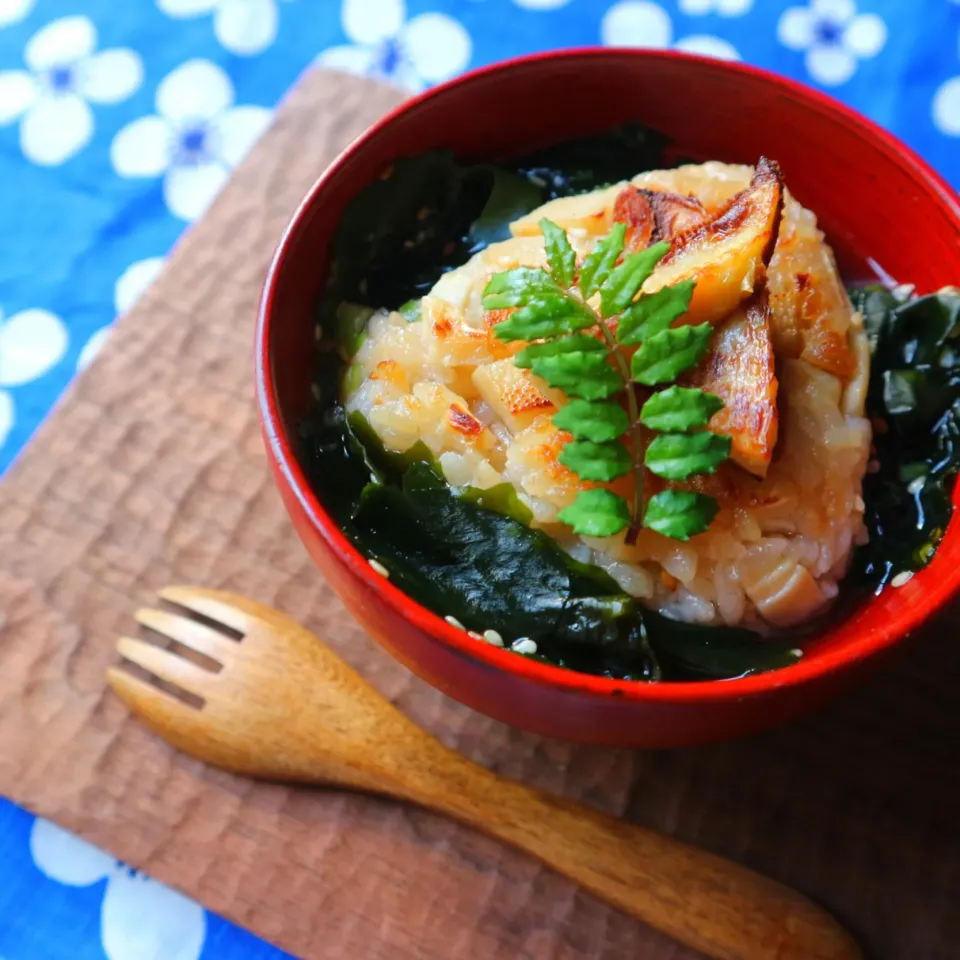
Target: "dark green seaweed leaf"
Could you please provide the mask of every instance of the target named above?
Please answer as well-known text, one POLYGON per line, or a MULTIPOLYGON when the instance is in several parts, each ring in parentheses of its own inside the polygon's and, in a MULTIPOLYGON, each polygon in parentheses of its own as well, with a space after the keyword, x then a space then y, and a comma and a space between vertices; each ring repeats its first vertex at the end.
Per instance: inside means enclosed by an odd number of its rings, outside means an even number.
POLYGON ((851 291, 851 299, 863 315, 874 351, 867 405, 869 414, 880 427, 874 431, 876 469, 864 477, 865 518, 871 541, 857 553, 852 576, 873 586, 881 585, 898 573, 916 570, 929 563, 954 511, 951 496, 960 463, 960 297, 947 291, 906 301, 880 287, 872 286, 851 291))
POLYGON ((353 357, 359 349, 366 337, 366 327, 369 320, 375 311, 372 307, 345 301, 340 303, 336 310, 337 332, 337 340, 342 346, 347 357, 353 357))
POLYGON ((486 167, 492 179, 492 186, 487 200, 477 219, 471 224, 467 237, 471 255, 492 243, 510 238, 509 223, 523 216, 541 205, 542 189, 520 174, 494 166, 486 167))
POLYGON ((627 124, 613 129, 545 147, 518 161, 517 166, 522 173, 544 190, 544 200, 583 193, 605 185, 631 179, 639 170, 654 169, 661 165, 667 141, 660 133, 638 124, 627 124))
POLYGON ((711 679, 733 679, 778 669, 798 663, 802 655, 795 645, 764 637, 746 629, 719 627, 708 627, 676 621, 650 611, 644 611, 644 622, 649 642, 657 651, 666 680, 711 679))
POLYGON ((533 515, 530 509, 519 497, 516 490, 512 484, 504 482, 488 488, 480 488, 468 485, 457 492, 464 502, 475 504, 484 509, 499 513, 516 521, 528 528, 531 524, 533 515))
POLYGON ((418 441, 403 453, 388 450, 365 417, 361 413, 354 411, 347 416, 347 425, 351 437, 360 444, 364 458, 377 480, 384 482, 388 477, 401 474, 414 463, 425 463, 438 469, 435 459, 429 449, 422 441, 418 441))
MULTIPOLYGON (((353 522, 366 549, 391 570, 391 579, 411 596, 442 615, 451 615, 473 630, 495 629, 508 639, 523 636, 568 648, 606 649, 627 661, 647 653, 635 643, 636 605, 608 580, 609 592, 602 589, 603 580, 585 574, 551 538, 539 531, 531 530, 512 519, 461 500, 430 465, 417 462, 406 470, 400 485, 367 484, 353 522)), ((634 662, 630 669, 650 670, 643 662, 634 662)))

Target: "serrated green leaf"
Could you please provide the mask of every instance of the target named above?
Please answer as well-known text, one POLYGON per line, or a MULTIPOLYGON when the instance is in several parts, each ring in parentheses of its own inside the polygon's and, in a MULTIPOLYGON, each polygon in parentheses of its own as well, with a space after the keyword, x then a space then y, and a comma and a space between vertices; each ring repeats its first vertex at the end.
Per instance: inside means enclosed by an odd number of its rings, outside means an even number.
POLYGON ((614 535, 624 530, 630 523, 629 508, 623 498, 605 489, 593 489, 579 492, 574 503, 560 511, 557 516, 560 521, 568 525, 579 535, 597 537, 605 537, 614 535))
POLYGON ((709 474, 715 472, 716 468, 729 457, 731 446, 731 437, 707 432, 689 434, 675 433, 658 434, 647 448, 644 463, 652 473, 669 480, 683 480, 694 474, 709 474))
POLYGON ((624 345, 636 345, 662 331, 667 329, 688 310, 696 282, 692 280, 684 280, 648 295, 644 295, 635 303, 627 307, 620 316, 617 331, 617 341, 624 345))
POLYGON ((717 396, 696 388, 688 388, 672 386, 656 393, 647 400, 640 411, 641 422, 650 429, 664 432, 671 431, 684 431, 706 426, 714 415, 724 407, 724 402, 717 396))
POLYGON ((713 333, 713 328, 708 322, 697 326, 686 325, 678 328, 664 329, 645 340, 631 359, 631 371, 634 379, 639 383, 650 386, 673 381, 679 374, 696 364, 707 350, 713 333))
POLYGON ((629 429, 629 418, 625 410, 615 402, 593 402, 581 399, 573 399, 556 413, 552 419, 555 426, 570 433, 578 440, 587 440, 602 443, 617 439, 629 429))
POLYGON ((712 497, 699 493, 687 491, 664 490, 651 498, 647 505, 644 517, 644 526, 672 539, 685 540, 708 529, 719 509, 717 501, 712 497))
POLYGON ((520 340, 528 341, 556 337, 596 325, 596 317, 591 309, 578 298, 558 289, 543 296, 531 299, 526 305, 516 310, 505 320, 497 324, 493 329, 497 338, 505 341, 520 340))
POLYGON ((606 399, 624 388, 618 373, 607 362, 605 354, 596 352, 573 351, 566 353, 535 357, 531 365, 533 372, 544 379, 550 386, 562 389, 570 395, 590 400, 606 399))
POLYGON ((558 456, 558 461, 583 479, 590 481, 609 482, 627 473, 632 467, 631 457, 623 445, 618 442, 597 443, 587 440, 575 440, 565 445, 558 456))
POLYGON ((523 306, 535 299, 560 291, 558 285, 548 273, 540 268, 520 267, 494 274, 490 279, 484 289, 483 306, 485 310, 492 310, 523 306))
POLYGON ((601 298, 601 312, 603 317, 611 317, 625 310, 631 303, 645 281, 650 276, 659 260, 670 250, 669 243, 660 242, 644 250, 630 254, 624 258, 623 262, 613 270, 600 288, 601 298))
POLYGON ((573 284, 576 268, 576 254, 569 242, 566 232, 556 224, 547 218, 543 218, 538 222, 545 241, 545 248, 552 277, 563 287, 569 287, 573 284))
POLYGON ((606 354, 608 349, 604 343, 589 335, 577 333, 558 339, 541 343, 531 344, 519 352, 514 358, 515 366, 522 368, 530 368, 534 358, 576 351, 580 351, 585 353, 594 352, 606 354))
POLYGON ((579 284, 584 299, 591 297, 608 278, 623 250, 626 226, 618 221, 607 236, 598 241, 593 251, 586 257, 580 271, 579 284))

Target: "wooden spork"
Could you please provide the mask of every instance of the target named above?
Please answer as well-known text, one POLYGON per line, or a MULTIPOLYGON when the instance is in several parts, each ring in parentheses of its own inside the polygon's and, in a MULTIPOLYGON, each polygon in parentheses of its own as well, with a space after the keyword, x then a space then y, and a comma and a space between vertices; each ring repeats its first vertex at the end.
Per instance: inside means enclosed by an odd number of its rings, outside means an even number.
POLYGON ((862 955, 850 936, 825 912, 794 891, 723 858, 650 830, 503 778, 448 749, 405 717, 315 636, 279 611, 239 596, 197 588, 170 587, 159 595, 185 613, 143 608, 135 616, 141 624, 211 661, 209 667, 149 642, 125 637, 117 645, 122 657, 162 681, 204 701, 196 708, 122 668, 110 668, 108 682, 126 704, 165 740, 191 756, 234 772, 263 779, 332 785, 377 793, 422 805, 514 845, 629 914, 713 958, 725 960, 854 960, 862 955))

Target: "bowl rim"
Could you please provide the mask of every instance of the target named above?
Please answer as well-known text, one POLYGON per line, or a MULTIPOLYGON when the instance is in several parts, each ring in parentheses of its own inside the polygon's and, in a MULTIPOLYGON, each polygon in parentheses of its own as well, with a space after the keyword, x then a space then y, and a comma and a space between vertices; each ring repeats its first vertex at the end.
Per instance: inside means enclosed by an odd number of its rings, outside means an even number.
POLYGON ((820 655, 777 670, 736 679, 653 683, 613 679, 539 662, 474 639, 404 593, 372 568, 368 560, 344 535, 313 492, 282 424, 268 348, 278 279, 298 234, 330 180, 359 152, 402 115, 418 110, 424 103, 451 96, 463 86, 481 82, 492 75, 525 68, 543 61, 578 61, 617 58, 688 61, 738 73, 757 83, 767 84, 817 110, 838 116, 858 130, 868 142, 933 189, 960 229, 960 200, 944 178, 907 145, 865 116, 815 88, 752 65, 677 51, 610 47, 581 47, 531 54, 500 61, 470 71, 405 100, 350 143, 319 176, 287 224, 277 246, 262 287, 255 334, 255 377, 256 401, 269 457, 303 514, 342 564, 407 622, 461 656, 528 681, 571 692, 638 702, 684 704, 752 699, 850 670, 898 643, 960 590, 960 565, 929 585, 921 601, 909 604, 883 626, 820 655))

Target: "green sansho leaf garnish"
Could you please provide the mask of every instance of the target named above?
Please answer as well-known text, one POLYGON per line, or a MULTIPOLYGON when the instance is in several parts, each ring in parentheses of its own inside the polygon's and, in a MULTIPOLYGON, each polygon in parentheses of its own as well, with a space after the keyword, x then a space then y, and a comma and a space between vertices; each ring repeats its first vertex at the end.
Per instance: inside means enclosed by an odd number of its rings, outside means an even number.
POLYGON ((650 386, 673 382, 680 373, 697 364, 708 348, 713 329, 709 322, 696 326, 686 326, 664 329, 643 341, 631 362, 631 371, 634 379, 639 383, 650 386))
POLYGON ((578 440, 589 440, 600 443, 616 440, 629 430, 630 424, 627 412, 616 402, 593 402, 574 398, 553 417, 553 423, 558 427, 569 432, 578 440))
POLYGON ((550 386, 560 388, 570 395, 592 400, 604 399, 622 391, 623 384, 615 369, 608 364, 606 353, 591 350, 590 352, 574 351, 545 356, 534 357, 531 364, 533 372, 544 379, 550 386))
POLYGON ((684 540, 707 529, 719 510, 718 504, 715 498, 699 493, 687 491, 664 490, 652 497, 648 503, 644 517, 644 526, 673 539, 684 540))
POLYGON ((560 228, 546 217, 538 221, 545 240, 545 246, 551 275, 557 283, 564 287, 570 287, 573 283, 575 278, 576 256, 565 231, 560 228))
POLYGON ((558 458, 560 462, 586 480, 609 482, 629 472, 632 467, 632 458, 622 443, 613 442, 598 443, 588 440, 575 440, 565 445, 558 458))
POLYGON ((685 431, 695 428, 707 426, 713 415, 723 408, 723 401, 718 397, 698 389, 672 386, 653 394, 641 408, 640 417, 643 424, 653 430, 668 432, 685 431))
POLYGON ((637 345, 659 332, 668 328, 688 310, 695 285, 693 280, 686 280, 661 289, 640 299, 624 310, 620 317, 617 334, 619 342, 623 345, 637 345))
POLYGON ((572 352, 597 352, 606 355, 608 351, 603 342, 586 334, 578 333, 557 339, 534 343, 525 348, 513 358, 515 365, 522 368, 530 368, 536 358, 572 352))
POLYGON ((619 222, 596 245, 577 270, 576 254, 564 230, 546 218, 540 221, 549 270, 521 267, 494 275, 485 287, 483 305, 486 310, 513 309, 509 317, 495 326, 495 336, 506 341, 528 341, 514 360, 571 398, 554 416, 553 423, 574 436, 559 454, 559 462, 588 482, 607 483, 632 472, 635 490, 632 504, 606 487, 582 490, 572 504, 559 512, 558 518, 582 536, 605 537, 627 531, 627 542, 634 542, 642 526, 681 540, 706 530, 719 508, 714 498, 694 492, 667 490, 651 497, 644 512, 643 481, 645 469, 672 481, 714 471, 730 455, 731 439, 705 430, 724 402, 700 389, 671 386, 650 396, 640 409, 636 388, 669 384, 699 361, 708 348, 713 331, 710 325, 672 327, 688 309, 694 289, 694 281, 682 281, 646 295, 641 288, 670 248, 665 242, 624 255, 626 226, 619 222), (586 302, 599 293, 599 311, 586 302))
POLYGON ((628 505, 623 498, 604 488, 581 491, 573 504, 558 512, 558 518, 584 536, 605 537, 619 533, 629 525, 631 521, 628 505))
POLYGON ((622 263, 613 270, 601 288, 601 313, 604 318, 612 317, 626 310, 640 291, 642 285, 652 273, 657 264, 669 250, 669 244, 659 243, 639 252, 632 253, 625 257, 622 263))
POLYGON ((712 474, 720 464, 730 456, 731 437, 705 432, 692 433, 666 433, 657 435, 646 450, 645 464, 651 472, 666 479, 683 480, 695 474, 712 474))
POLYGON ((594 295, 605 284, 624 248, 626 226, 622 223, 616 223, 611 231, 606 237, 599 240, 593 250, 585 259, 580 271, 579 284, 582 296, 587 299, 594 295))

